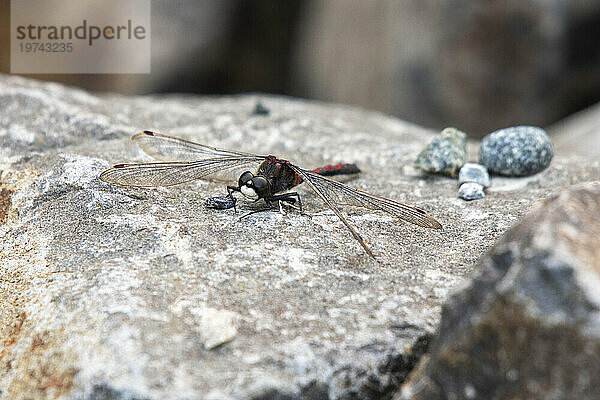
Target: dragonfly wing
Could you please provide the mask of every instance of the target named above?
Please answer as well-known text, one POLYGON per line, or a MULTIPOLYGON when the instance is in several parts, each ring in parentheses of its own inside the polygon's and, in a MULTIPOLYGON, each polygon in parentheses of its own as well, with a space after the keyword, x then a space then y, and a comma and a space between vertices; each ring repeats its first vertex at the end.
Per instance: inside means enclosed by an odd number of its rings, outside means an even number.
POLYGON ((161 186, 171 186, 203 178, 207 178, 214 174, 246 166, 255 166, 264 159, 255 155, 246 157, 213 158, 195 161, 165 162, 150 163, 118 164, 104 171, 99 177, 103 181, 128 186, 148 187, 161 186))
POLYGON ((190 141, 149 131, 144 131, 133 135, 132 140, 145 152, 149 155, 158 160, 165 161, 200 160, 211 158, 253 157, 260 157, 252 154, 215 148, 190 141))
POLYGON ((327 205, 338 217, 345 226, 349 229, 353 236, 360 244, 367 253, 370 256, 374 259, 376 258, 361 236, 352 225, 348 222, 335 205, 329 192, 330 191, 323 191, 321 186, 313 184, 312 175, 320 176, 315 173, 309 172, 289 164, 292 169, 297 173, 302 176, 303 179, 313 190, 327 205))
POLYGON ((343 204, 362 207, 374 210, 380 210, 388 213, 400 219, 423 227, 435 229, 441 229, 442 225, 424 211, 404 204, 357 189, 348 186, 344 184, 324 177, 310 171, 302 170, 302 175, 305 181, 311 182, 311 187, 316 188, 337 204, 343 204))

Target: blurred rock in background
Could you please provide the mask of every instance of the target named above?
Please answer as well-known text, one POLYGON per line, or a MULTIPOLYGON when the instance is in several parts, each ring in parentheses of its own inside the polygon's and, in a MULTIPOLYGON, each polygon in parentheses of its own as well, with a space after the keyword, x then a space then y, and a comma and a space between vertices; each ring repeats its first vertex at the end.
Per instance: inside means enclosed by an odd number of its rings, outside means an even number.
POLYGON ((549 128, 549 132, 553 137, 555 141, 556 147, 560 154, 576 154, 582 156, 591 156, 600 157, 600 104, 595 105, 566 118, 553 125, 549 128))
MULTIPOLYGON (((430 127, 456 126, 473 136, 480 136, 501 127, 524 124, 545 126, 600 100, 600 2, 589 0, 562 1, 510 0, 480 2, 471 0, 411 0, 331 1, 299 0, 281 2, 274 0, 247 2, 240 0, 178 0, 168 2, 152 1, 152 75, 47 75, 33 77, 63 82, 98 91, 114 91, 127 94, 159 92, 234 93, 254 91, 291 95, 356 105, 385 112, 430 127)), ((0 71, 9 71, 9 5, 5 0, 0 10, 4 23, 0 29, 0 71)))
POLYGON ((480 135, 500 127, 518 124, 545 125, 600 99, 600 48, 597 44, 600 33, 600 3, 596 1, 494 1, 482 2, 469 0, 451 1, 413 0, 401 2, 379 0, 366 3, 334 0, 326 2, 313 1, 307 8, 297 64, 300 81, 305 95, 337 102, 351 103, 384 111, 412 121, 438 128, 448 125, 457 126, 471 135, 480 135))
MULTIPOLYGON (((163 73, 161 79, 156 81, 152 91, 170 92, 231 93, 254 91, 273 93, 290 93, 290 71, 300 6, 301 0, 281 2, 277 0, 266 0, 249 2, 234 0, 213 0, 200 2, 188 0, 183 0, 176 16, 171 2, 152 2, 154 21, 160 24, 156 29, 168 34, 169 40, 162 40, 160 47, 153 42, 153 58, 162 58, 163 64, 157 67, 159 73, 163 73), (172 26, 187 18, 187 24, 177 33, 171 32, 172 26), (187 47, 174 52, 170 42, 176 43, 188 41, 187 47), (180 62, 172 62, 173 57, 177 57, 180 62), (197 43, 198 39, 203 39, 204 43, 197 43), (159 20, 168 16, 166 20, 159 20)), ((153 70, 157 63, 153 60, 153 70)))

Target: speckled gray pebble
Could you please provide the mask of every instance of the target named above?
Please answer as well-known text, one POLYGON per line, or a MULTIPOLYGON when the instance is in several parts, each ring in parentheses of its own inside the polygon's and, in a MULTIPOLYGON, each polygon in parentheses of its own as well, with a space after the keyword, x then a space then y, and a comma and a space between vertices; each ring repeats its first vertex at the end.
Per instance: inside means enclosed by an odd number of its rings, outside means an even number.
POLYGON ((486 167, 480 164, 472 163, 465 163, 463 167, 460 169, 459 176, 459 184, 467 182, 474 182, 486 187, 490 187, 490 178, 486 167))
POLYGON ((483 198, 485 195, 484 191, 484 187, 480 184, 473 182, 466 182, 460 185, 459 191, 459 195, 462 199, 467 200, 477 200, 483 198))
POLYGON ((497 130, 486 136, 482 141, 479 154, 479 162, 487 166, 491 173, 509 176, 526 176, 540 172, 548 167, 554 154, 553 146, 549 137, 543 129, 531 126, 519 126, 497 130))
POLYGON ((255 115, 260 115, 267 116, 270 114, 270 110, 264 105, 259 101, 255 104, 255 106, 252 114, 255 115))
POLYGON ((205 202, 205 206, 209 208, 218 209, 229 209, 235 206, 235 198, 228 196, 214 196, 206 199, 205 202))
POLYGON ((431 173, 443 174, 456 177, 459 170, 465 162, 466 156, 466 134, 455 128, 450 127, 443 130, 440 136, 436 137, 420 152, 415 161, 415 166, 424 171, 431 173))

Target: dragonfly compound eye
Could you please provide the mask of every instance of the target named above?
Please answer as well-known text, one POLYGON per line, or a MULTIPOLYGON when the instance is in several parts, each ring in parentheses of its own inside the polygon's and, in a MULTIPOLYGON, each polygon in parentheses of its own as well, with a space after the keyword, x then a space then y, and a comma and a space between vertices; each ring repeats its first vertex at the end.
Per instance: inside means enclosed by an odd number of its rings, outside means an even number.
POLYGON ((262 198, 266 197, 270 195, 270 187, 269 183, 264 177, 260 176, 255 176, 257 177, 252 178, 251 182, 253 183, 253 187, 257 195, 261 198, 262 198))
POLYGON ((247 172, 243 172, 238 181, 238 186, 241 188, 243 186, 255 176, 249 171, 245 171, 247 172))

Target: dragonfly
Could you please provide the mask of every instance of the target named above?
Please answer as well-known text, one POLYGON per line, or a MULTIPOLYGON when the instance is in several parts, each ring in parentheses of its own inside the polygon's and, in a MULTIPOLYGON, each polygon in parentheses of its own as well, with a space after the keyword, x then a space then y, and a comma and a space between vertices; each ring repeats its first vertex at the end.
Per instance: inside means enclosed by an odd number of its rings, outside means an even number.
POLYGON ((253 167, 257 168, 255 173, 248 170, 240 175, 236 186, 227 186, 228 196, 235 205, 234 193, 239 193, 252 203, 263 199, 269 208, 276 202, 298 203, 298 207, 302 213, 302 205, 299 193, 289 191, 303 182, 331 209, 369 256, 375 259, 374 254, 356 229, 349 223, 340 210, 342 205, 356 206, 378 211, 382 211, 407 222, 426 228, 441 229, 442 225, 423 210, 352 187, 328 177, 336 174, 337 169, 342 173, 359 170, 352 164, 339 164, 312 170, 304 169, 288 161, 272 155, 260 155, 217 148, 146 130, 133 135, 132 139, 147 154, 160 161, 145 163, 129 163, 117 164, 102 172, 99 177, 102 181, 126 186, 147 187, 170 186, 201 179, 210 179, 224 172, 253 167))

